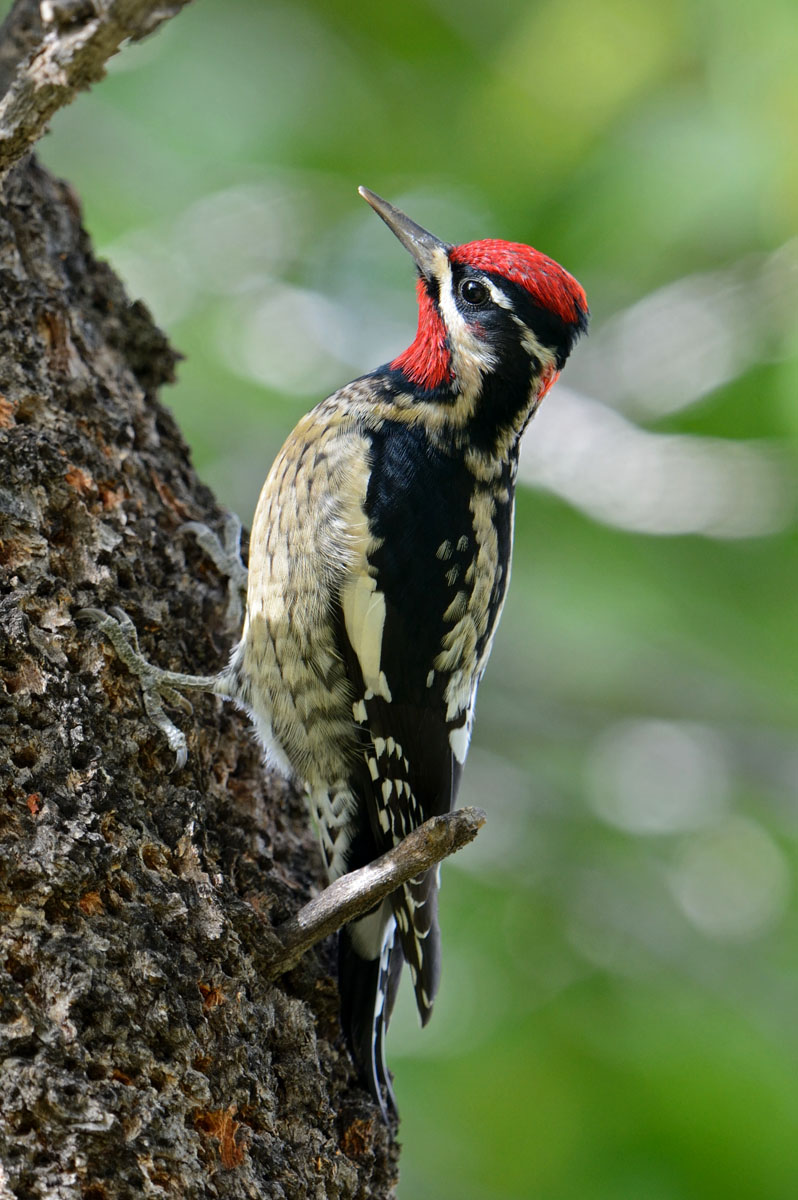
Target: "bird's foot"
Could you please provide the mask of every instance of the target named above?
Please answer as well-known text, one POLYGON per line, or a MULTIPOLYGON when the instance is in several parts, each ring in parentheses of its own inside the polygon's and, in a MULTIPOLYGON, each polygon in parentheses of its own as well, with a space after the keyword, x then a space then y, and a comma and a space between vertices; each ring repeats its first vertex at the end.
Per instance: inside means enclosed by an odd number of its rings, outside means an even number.
POLYGON ((91 621, 108 637, 122 662, 138 677, 142 692, 145 711, 152 722, 165 736, 170 747, 175 752, 177 768, 185 765, 187 758, 187 746, 185 734, 173 723, 164 710, 164 702, 177 706, 189 716, 193 710, 189 700, 177 689, 191 689, 212 692, 217 691, 218 675, 200 676, 170 671, 155 666, 141 655, 136 628, 129 617, 121 608, 113 607, 110 614, 95 608, 86 608, 79 611, 78 616, 91 621))
POLYGON ((238 630, 241 625, 246 595, 248 572, 241 559, 240 543, 242 528, 240 519, 233 512, 225 515, 221 538, 205 523, 192 521, 183 525, 180 531, 190 531, 221 574, 228 578, 228 600, 225 623, 228 628, 238 630))

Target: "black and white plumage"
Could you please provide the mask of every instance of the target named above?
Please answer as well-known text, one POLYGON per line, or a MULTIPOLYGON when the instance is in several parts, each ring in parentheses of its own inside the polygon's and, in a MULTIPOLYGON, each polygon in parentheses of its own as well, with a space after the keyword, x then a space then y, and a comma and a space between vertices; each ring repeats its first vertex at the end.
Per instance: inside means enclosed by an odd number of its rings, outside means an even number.
MULTIPOLYGON (((363 189, 364 196, 410 251, 419 269, 420 325, 415 343, 392 363, 339 390, 301 420, 281 451, 264 485, 252 528, 247 612, 242 638, 218 689, 246 706, 274 763, 305 783, 330 878, 370 862, 428 818, 453 808, 470 739, 475 699, 506 593, 511 559, 514 484, 520 435, 586 322, 586 303, 580 286, 555 263, 527 247, 496 241, 451 248, 363 189)), ((375 911, 345 928, 340 937, 340 983, 343 1027, 362 1077, 382 1106, 393 1100, 384 1057, 384 1038, 404 960, 409 966, 422 1024, 431 1014, 440 974, 440 938, 437 919, 438 871, 430 871, 401 889, 375 911)))
MULTIPOLYGON (((177 688, 206 688, 245 707, 273 764, 305 787, 330 878, 370 863, 430 817, 450 811, 455 803, 471 735, 477 689, 487 661, 509 580, 517 458, 521 435, 588 321, 583 289, 557 263, 525 245, 491 240, 452 246, 439 240, 365 188, 360 192, 410 252, 418 270, 419 328, 414 342, 392 362, 342 388, 302 418, 283 446, 263 486, 251 532, 246 613, 242 635, 227 667, 216 676, 189 676, 159 670, 140 657, 131 623, 89 609, 142 682, 147 710, 185 762, 185 740, 162 710, 177 688)), ((340 934, 339 971, 342 1026, 361 1077, 386 1115, 394 1105, 383 1043, 403 965, 408 963, 422 1024, 429 1020, 440 977, 440 937, 437 918, 438 870, 412 880, 340 934)))

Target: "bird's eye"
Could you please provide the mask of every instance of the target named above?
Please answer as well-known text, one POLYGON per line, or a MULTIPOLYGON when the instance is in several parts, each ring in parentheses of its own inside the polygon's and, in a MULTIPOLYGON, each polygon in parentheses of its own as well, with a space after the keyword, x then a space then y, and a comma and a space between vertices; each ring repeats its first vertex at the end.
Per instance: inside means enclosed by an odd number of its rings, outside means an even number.
POLYGON ((459 291, 461 297, 471 306, 481 306, 485 304, 489 297, 488 289, 484 284, 477 280, 472 278, 467 278, 460 284, 459 291))

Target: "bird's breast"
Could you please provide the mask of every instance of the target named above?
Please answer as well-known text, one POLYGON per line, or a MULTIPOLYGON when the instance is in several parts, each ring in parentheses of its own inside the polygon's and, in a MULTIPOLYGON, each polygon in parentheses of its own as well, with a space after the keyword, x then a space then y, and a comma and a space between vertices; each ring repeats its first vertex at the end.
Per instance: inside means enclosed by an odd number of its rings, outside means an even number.
POLYGON ((368 548, 368 529, 361 505, 368 479, 368 443, 356 433, 325 422, 311 413, 296 429, 279 454, 264 484, 254 519, 250 545, 247 611, 243 634, 234 665, 240 677, 242 697, 274 759, 313 787, 328 785, 345 776, 354 751, 354 726, 351 708, 351 688, 336 635, 336 616, 342 585, 368 548))
POLYGON ((386 423, 371 436, 371 470, 365 508, 375 545, 368 562, 379 592, 384 596, 387 615, 381 660, 386 679, 402 678, 409 703, 431 703, 438 683, 444 687, 449 720, 464 708, 484 665, 506 591, 511 556, 513 503, 511 468, 487 484, 477 480, 460 457, 448 457, 428 441, 422 429, 386 423))

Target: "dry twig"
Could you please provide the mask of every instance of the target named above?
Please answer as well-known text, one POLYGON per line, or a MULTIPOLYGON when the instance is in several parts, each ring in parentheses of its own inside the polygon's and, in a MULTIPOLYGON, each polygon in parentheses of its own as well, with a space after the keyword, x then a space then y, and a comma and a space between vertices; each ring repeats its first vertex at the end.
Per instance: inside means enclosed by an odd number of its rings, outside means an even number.
POLYGON ((429 820, 411 832, 395 847, 369 865, 340 877, 290 919, 274 930, 283 947, 283 953, 276 955, 270 974, 272 978, 292 968, 314 944, 372 908, 406 882, 429 869, 473 840, 487 819, 482 809, 467 807, 429 820))

